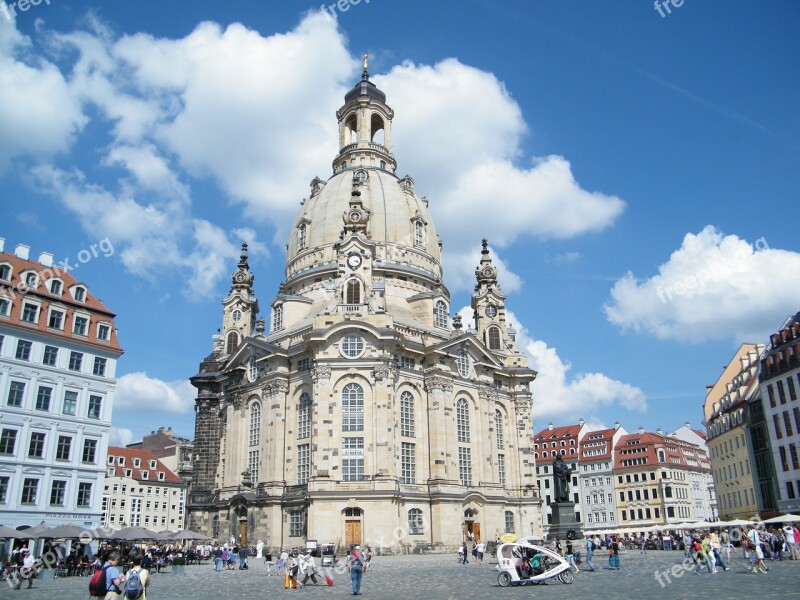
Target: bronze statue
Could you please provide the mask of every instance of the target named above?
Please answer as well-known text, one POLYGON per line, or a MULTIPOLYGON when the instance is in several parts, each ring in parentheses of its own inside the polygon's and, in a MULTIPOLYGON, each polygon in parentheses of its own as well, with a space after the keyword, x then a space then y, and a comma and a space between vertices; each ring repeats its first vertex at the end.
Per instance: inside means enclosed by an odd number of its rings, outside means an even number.
POLYGON ((569 484, 571 475, 571 471, 568 465, 563 460, 561 456, 558 454, 553 463, 555 502, 569 501, 569 484))

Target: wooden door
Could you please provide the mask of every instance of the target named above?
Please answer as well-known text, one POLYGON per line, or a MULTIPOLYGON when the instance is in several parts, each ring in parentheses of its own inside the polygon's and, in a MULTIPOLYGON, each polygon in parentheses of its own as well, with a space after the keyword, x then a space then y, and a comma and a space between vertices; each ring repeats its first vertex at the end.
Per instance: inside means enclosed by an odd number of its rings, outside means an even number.
POLYGON ((361 545, 361 521, 353 520, 347 520, 345 523, 345 545, 361 545))
POLYGON ((472 531, 474 536, 474 540, 477 542, 481 539, 480 530, 480 524, 477 522, 473 522, 472 525, 472 531))
POLYGON ((239 542, 241 546, 247 546, 247 521, 240 521, 240 542, 239 542))

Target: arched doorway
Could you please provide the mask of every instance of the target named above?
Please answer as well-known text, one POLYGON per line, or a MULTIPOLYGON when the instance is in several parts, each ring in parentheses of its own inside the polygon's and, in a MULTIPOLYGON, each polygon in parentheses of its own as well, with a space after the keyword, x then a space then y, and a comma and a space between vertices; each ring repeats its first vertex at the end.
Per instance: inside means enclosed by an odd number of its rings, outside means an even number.
POLYGON ((236 519, 236 530, 239 546, 246 546, 248 543, 248 510, 246 505, 244 503, 236 505, 233 511, 236 519))
POLYGON ((480 524, 477 520, 478 514, 477 510, 468 508, 464 512, 464 537, 466 541, 477 542, 480 538, 481 535, 480 524))
POLYGON ((357 507, 349 507, 344 510, 344 516, 345 536, 344 534, 345 545, 360 545, 362 540, 363 526, 363 511, 357 507))

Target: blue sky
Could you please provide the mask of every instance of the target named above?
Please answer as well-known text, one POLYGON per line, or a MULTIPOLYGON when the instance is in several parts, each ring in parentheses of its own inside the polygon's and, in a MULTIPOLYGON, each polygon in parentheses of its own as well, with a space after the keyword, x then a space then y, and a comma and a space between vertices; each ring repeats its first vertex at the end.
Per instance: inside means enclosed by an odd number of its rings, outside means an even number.
POLYGON ((116 314, 122 346, 113 439, 124 443, 162 425, 193 437, 192 390, 187 381, 211 347, 242 239, 250 242, 258 298, 266 308, 282 278, 288 229, 313 176, 328 177, 337 142, 335 112, 360 73, 360 55, 370 53, 370 72, 396 111, 392 137, 399 175, 412 174, 419 194, 427 195, 444 248, 453 312, 467 305, 482 236, 490 240, 522 344, 540 375, 533 388, 535 428, 578 421, 672 430, 689 421, 699 424, 706 385, 714 382, 741 342, 762 342, 800 307, 800 245, 797 228, 800 144, 800 75, 798 71, 800 6, 795 2, 687 2, 662 17, 650 1, 576 2, 361 0, 333 18, 322 14, 318 4, 305 2, 43 2, 9 19, 0 10, 0 196, 4 210, 0 230, 7 249, 21 243, 74 261, 80 251, 108 237, 115 253, 80 265, 80 277, 116 314))

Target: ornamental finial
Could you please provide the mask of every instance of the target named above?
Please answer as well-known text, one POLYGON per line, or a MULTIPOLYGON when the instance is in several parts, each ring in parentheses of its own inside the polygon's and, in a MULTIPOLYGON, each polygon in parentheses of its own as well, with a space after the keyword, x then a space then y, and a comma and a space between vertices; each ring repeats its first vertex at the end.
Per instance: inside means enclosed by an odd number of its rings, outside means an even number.
POLYGON ((485 255, 489 254, 488 245, 488 241, 486 238, 482 239, 482 249, 481 254, 485 255))
POLYGON ((368 54, 364 54, 363 57, 363 62, 362 79, 367 79, 369 78, 368 69, 368 54))

